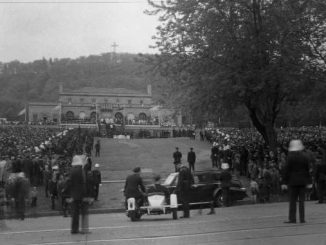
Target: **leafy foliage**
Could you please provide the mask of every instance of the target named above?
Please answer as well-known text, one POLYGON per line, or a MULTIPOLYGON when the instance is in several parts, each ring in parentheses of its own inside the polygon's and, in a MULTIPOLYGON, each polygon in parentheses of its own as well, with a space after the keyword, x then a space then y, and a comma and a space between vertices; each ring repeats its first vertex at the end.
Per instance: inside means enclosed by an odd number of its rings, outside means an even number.
POLYGON ((221 0, 195 0, 183 1, 171 0, 163 1, 159 4, 153 1, 148 1, 154 9, 146 13, 160 16, 161 24, 157 29, 156 44, 162 54, 157 56, 155 69, 159 71, 161 75, 169 77, 171 92, 179 103, 186 106, 192 111, 213 120, 215 115, 236 107, 240 104, 246 107, 253 124, 271 147, 275 147, 276 135, 274 128, 276 119, 284 103, 298 101, 313 93, 314 86, 321 82, 325 71, 325 10, 325 2, 321 0, 307 1, 281 0, 254 0, 250 1, 242 0, 227 1, 221 0), (204 114, 208 111, 209 115, 204 114))
POLYGON ((108 53, 100 55, 93 55, 86 57, 82 57, 75 59, 44 59, 35 61, 30 63, 22 63, 18 61, 14 61, 9 63, 0 63, 1 70, 0 79, 0 117, 4 117, 16 119, 17 113, 23 108, 26 102, 52 102, 57 101, 59 84, 63 85, 64 89, 76 89, 82 87, 111 87, 116 88, 120 87, 142 91, 146 92, 146 85, 151 83, 150 78, 147 74, 148 66, 139 61, 139 55, 133 54, 117 54, 108 53))

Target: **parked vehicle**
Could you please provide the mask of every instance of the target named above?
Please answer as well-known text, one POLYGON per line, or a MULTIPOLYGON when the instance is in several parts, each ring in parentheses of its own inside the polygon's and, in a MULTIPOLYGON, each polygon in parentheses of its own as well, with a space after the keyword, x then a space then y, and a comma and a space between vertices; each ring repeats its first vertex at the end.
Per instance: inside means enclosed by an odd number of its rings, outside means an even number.
MULTIPOLYGON (((221 170, 208 170, 206 171, 196 171, 194 174, 194 183, 192 186, 190 196, 190 205, 201 205, 210 204, 213 199, 214 206, 219 207, 223 205, 223 199, 220 178, 221 170)), ((231 201, 233 202, 244 199, 247 195, 246 190, 243 186, 239 179, 238 179, 233 175, 230 189, 231 197, 231 201)), ((174 192, 177 184, 178 178, 178 173, 172 173, 164 180, 166 181, 162 184, 169 189, 170 193, 174 192)))

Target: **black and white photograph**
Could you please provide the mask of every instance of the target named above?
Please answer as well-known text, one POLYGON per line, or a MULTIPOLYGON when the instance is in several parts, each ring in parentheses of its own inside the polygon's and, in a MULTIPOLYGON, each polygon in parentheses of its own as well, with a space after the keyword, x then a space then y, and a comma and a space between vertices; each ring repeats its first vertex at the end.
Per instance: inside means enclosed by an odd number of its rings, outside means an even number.
POLYGON ((0 0, 0 245, 173 245, 326 245, 326 0, 0 0))

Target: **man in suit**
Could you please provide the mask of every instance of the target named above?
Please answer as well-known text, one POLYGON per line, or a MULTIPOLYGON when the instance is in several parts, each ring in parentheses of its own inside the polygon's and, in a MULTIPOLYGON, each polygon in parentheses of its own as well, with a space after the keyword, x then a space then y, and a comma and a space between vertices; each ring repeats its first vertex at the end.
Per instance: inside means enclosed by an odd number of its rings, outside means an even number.
POLYGON ((195 151, 194 153, 192 146, 190 149, 190 152, 188 152, 187 160, 189 164, 189 168, 191 172, 192 169, 193 173, 195 171, 195 167, 194 167, 196 159, 196 156, 195 151))
POLYGON ((178 171, 177 164, 181 163, 182 153, 180 152, 178 147, 175 148, 176 150, 173 154, 175 168, 175 172, 176 172, 178 171))
POLYGON ((170 194, 169 190, 165 186, 161 185, 161 181, 160 183, 161 178, 160 175, 155 175, 153 179, 154 179, 154 185, 149 186, 148 191, 147 189, 147 194, 154 193, 163 193, 165 197, 166 203, 169 203, 170 194))
POLYGON ((176 187, 176 191, 179 199, 182 204, 183 212, 184 215, 179 218, 188 218, 190 217, 189 198, 190 200, 191 187, 193 183, 194 185, 194 179, 189 168, 181 164, 181 162, 176 165, 179 173, 177 186, 176 187))
POLYGON ((132 174, 128 176, 125 182, 124 193, 127 202, 128 197, 129 198, 135 198, 139 205, 142 205, 144 200, 145 187, 144 187, 142 179, 140 175, 141 171, 140 167, 137 167, 133 169, 133 174, 132 174))
MULTIPOLYGON (((71 198, 73 199, 72 206, 72 217, 71 230, 71 234, 75 234, 79 233, 79 215, 82 214, 82 220, 86 219, 87 211, 87 205, 83 201, 83 199, 86 195, 86 176, 84 171, 83 166, 86 162, 85 156, 81 155, 77 155, 73 157, 73 158, 69 181, 70 186, 69 187, 71 198)), ((83 229, 81 233, 84 233, 83 229)))
POLYGON ((289 151, 283 177, 284 183, 288 185, 290 198, 289 199, 289 220, 284 223, 296 223, 296 203, 299 198, 299 213, 300 223, 305 223, 305 212, 304 208, 305 192, 306 185, 310 184, 309 162, 309 158, 304 151, 304 147, 301 140, 291 140, 288 151, 289 151))

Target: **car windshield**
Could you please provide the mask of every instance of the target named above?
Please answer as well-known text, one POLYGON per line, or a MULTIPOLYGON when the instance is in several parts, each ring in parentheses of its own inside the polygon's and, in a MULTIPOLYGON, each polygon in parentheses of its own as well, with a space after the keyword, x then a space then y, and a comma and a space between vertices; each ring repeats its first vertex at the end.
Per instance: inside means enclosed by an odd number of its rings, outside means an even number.
POLYGON ((178 173, 173 173, 169 175, 165 180, 163 184, 164 185, 171 185, 175 179, 175 177, 176 177, 178 173))

